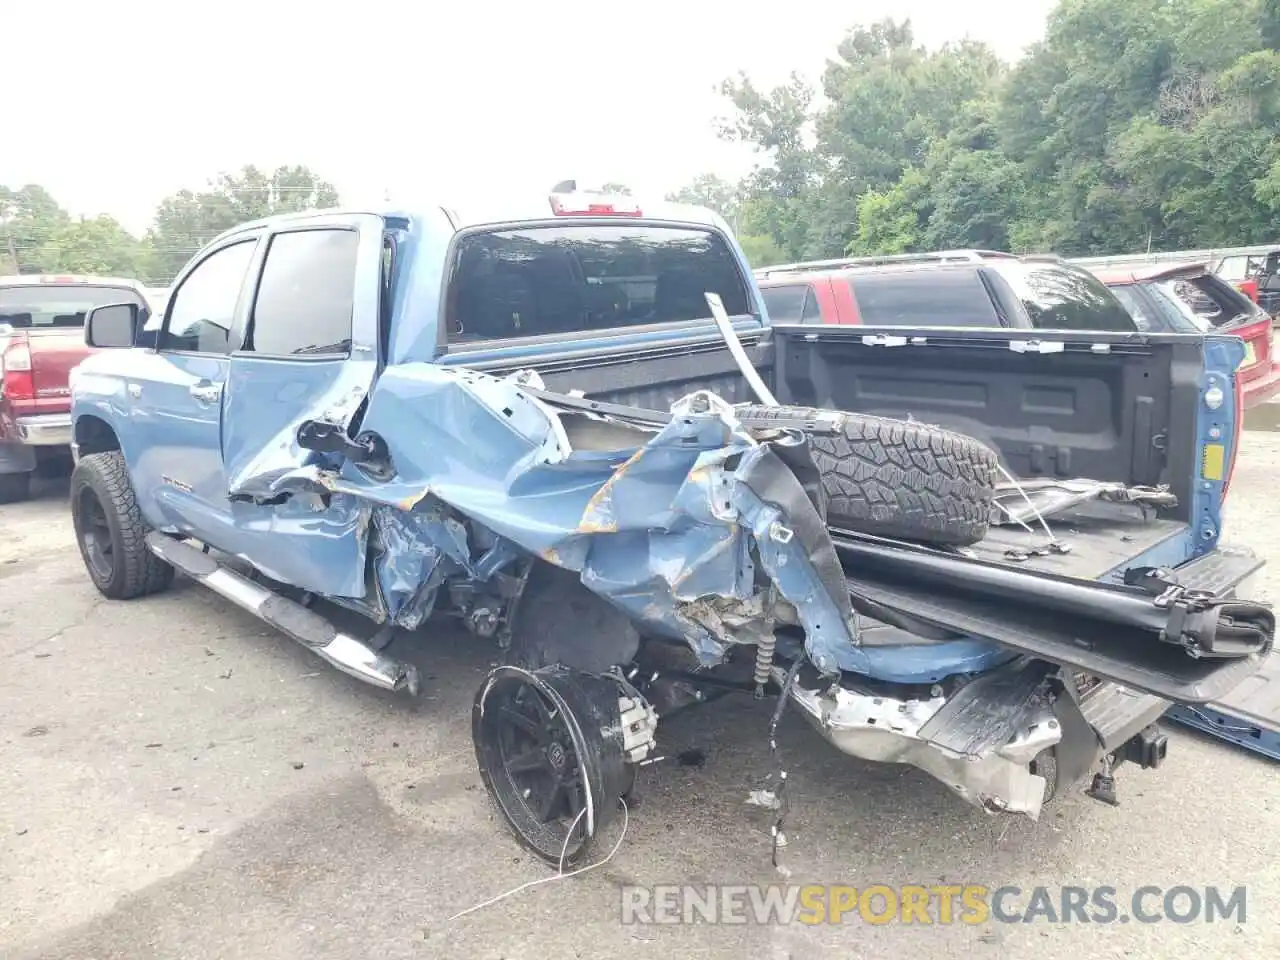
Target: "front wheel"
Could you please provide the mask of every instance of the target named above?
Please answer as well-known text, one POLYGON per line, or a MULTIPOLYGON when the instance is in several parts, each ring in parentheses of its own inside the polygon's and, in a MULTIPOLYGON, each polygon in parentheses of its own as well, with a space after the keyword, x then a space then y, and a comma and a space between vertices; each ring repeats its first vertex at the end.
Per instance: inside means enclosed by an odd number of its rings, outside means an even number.
POLYGON ((118 450, 81 457, 72 473, 70 498, 73 523, 80 552, 91 580, 104 596, 114 599, 128 599, 162 591, 172 583, 174 569, 153 554, 146 545, 145 538, 150 529, 143 518, 132 487, 123 455, 118 450))

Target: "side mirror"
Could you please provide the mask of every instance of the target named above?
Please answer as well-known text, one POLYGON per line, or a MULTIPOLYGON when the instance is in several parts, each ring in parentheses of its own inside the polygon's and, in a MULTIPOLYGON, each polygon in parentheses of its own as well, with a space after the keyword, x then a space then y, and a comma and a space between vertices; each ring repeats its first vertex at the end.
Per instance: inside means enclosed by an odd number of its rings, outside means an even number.
POLYGON ((85 342, 87 346, 95 348, 118 348, 133 347, 139 324, 139 306, 131 303, 120 303, 95 307, 87 313, 85 323, 85 342))

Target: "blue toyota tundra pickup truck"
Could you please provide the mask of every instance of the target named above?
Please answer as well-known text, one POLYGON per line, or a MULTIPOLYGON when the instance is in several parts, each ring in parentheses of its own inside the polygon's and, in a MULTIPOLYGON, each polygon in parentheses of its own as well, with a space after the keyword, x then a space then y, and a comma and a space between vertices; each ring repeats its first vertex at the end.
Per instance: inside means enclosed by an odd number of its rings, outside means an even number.
POLYGON ((349 674, 388 690, 419 691, 418 671, 398 652, 423 623, 453 620, 500 650, 500 662, 477 693, 472 725, 481 778, 518 838, 551 863, 579 860, 630 791, 637 766, 653 759, 658 716, 737 690, 798 710, 822 736, 853 757, 918 766, 980 809, 1030 815, 1077 783, 1113 803, 1117 764, 1158 765, 1167 742, 1155 723, 1172 704, 1208 704, 1257 672, 1270 651, 1275 621, 1246 588, 1262 561, 1218 541, 1241 420, 1234 372, 1244 348, 1230 336, 771 326, 744 255, 723 220, 707 210, 568 191, 486 218, 435 207, 406 212, 320 211, 245 223, 210 242, 177 276, 163 312, 142 320, 135 304, 103 305, 87 317, 86 342, 97 350, 73 372, 72 520, 89 577, 104 596, 124 600, 165 590, 178 570, 247 609, 349 674), (333 623, 335 605, 367 616, 368 631, 345 632, 333 623))

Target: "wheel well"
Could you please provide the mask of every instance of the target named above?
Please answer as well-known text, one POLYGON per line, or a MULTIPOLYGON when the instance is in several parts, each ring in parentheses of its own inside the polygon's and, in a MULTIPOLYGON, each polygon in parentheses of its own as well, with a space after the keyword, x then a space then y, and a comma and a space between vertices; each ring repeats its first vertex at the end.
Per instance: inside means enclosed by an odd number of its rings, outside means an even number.
POLYGON ((121 449, 119 440, 115 432, 107 422, 93 415, 83 415, 76 419, 74 430, 74 439, 80 455, 100 453, 121 449))
POLYGON ((515 662, 533 668, 555 664, 590 673, 602 673, 612 666, 626 665, 636 656, 640 638, 636 628, 622 610, 588 589, 582 582, 578 573, 539 560, 531 571, 512 623, 511 653, 515 662))

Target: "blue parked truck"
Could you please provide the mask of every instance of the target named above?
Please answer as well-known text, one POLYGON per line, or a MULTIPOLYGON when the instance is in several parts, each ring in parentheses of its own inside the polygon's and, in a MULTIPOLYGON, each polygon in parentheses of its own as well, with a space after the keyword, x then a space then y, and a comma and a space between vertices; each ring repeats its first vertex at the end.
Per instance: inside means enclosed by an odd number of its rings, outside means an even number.
POLYGON ((521 211, 470 220, 445 207, 402 213, 320 211, 246 223, 210 242, 175 279, 164 312, 144 320, 130 303, 96 308, 85 325, 94 354, 74 371, 72 516, 88 575, 107 598, 130 599, 165 589, 179 570, 249 610, 347 673, 388 690, 419 691, 418 670, 398 652, 428 619, 454 619, 502 653, 476 697, 473 730, 481 777, 518 838, 551 863, 580 860, 631 790, 637 766, 654 760, 658 717, 736 690, 797 710, 842 751, 868 760, 914 764, 981 809, 1031 815, 1075 783, 1114 803, 1117 765, 1158 765, 1167 743, 1155 723, 1171 704, 1208 704, 1256 673, 1270 651, 1275 621, 1242 587, 1262 561, 1217 542, 1241 422, 1234 373, 1244 348, 1229 336, 771 326, 743 254, 723 220, 706 210, 564 191, 521 211), (334 625, 334 605, 364 614, 370 627, 357 635, 334 625))

